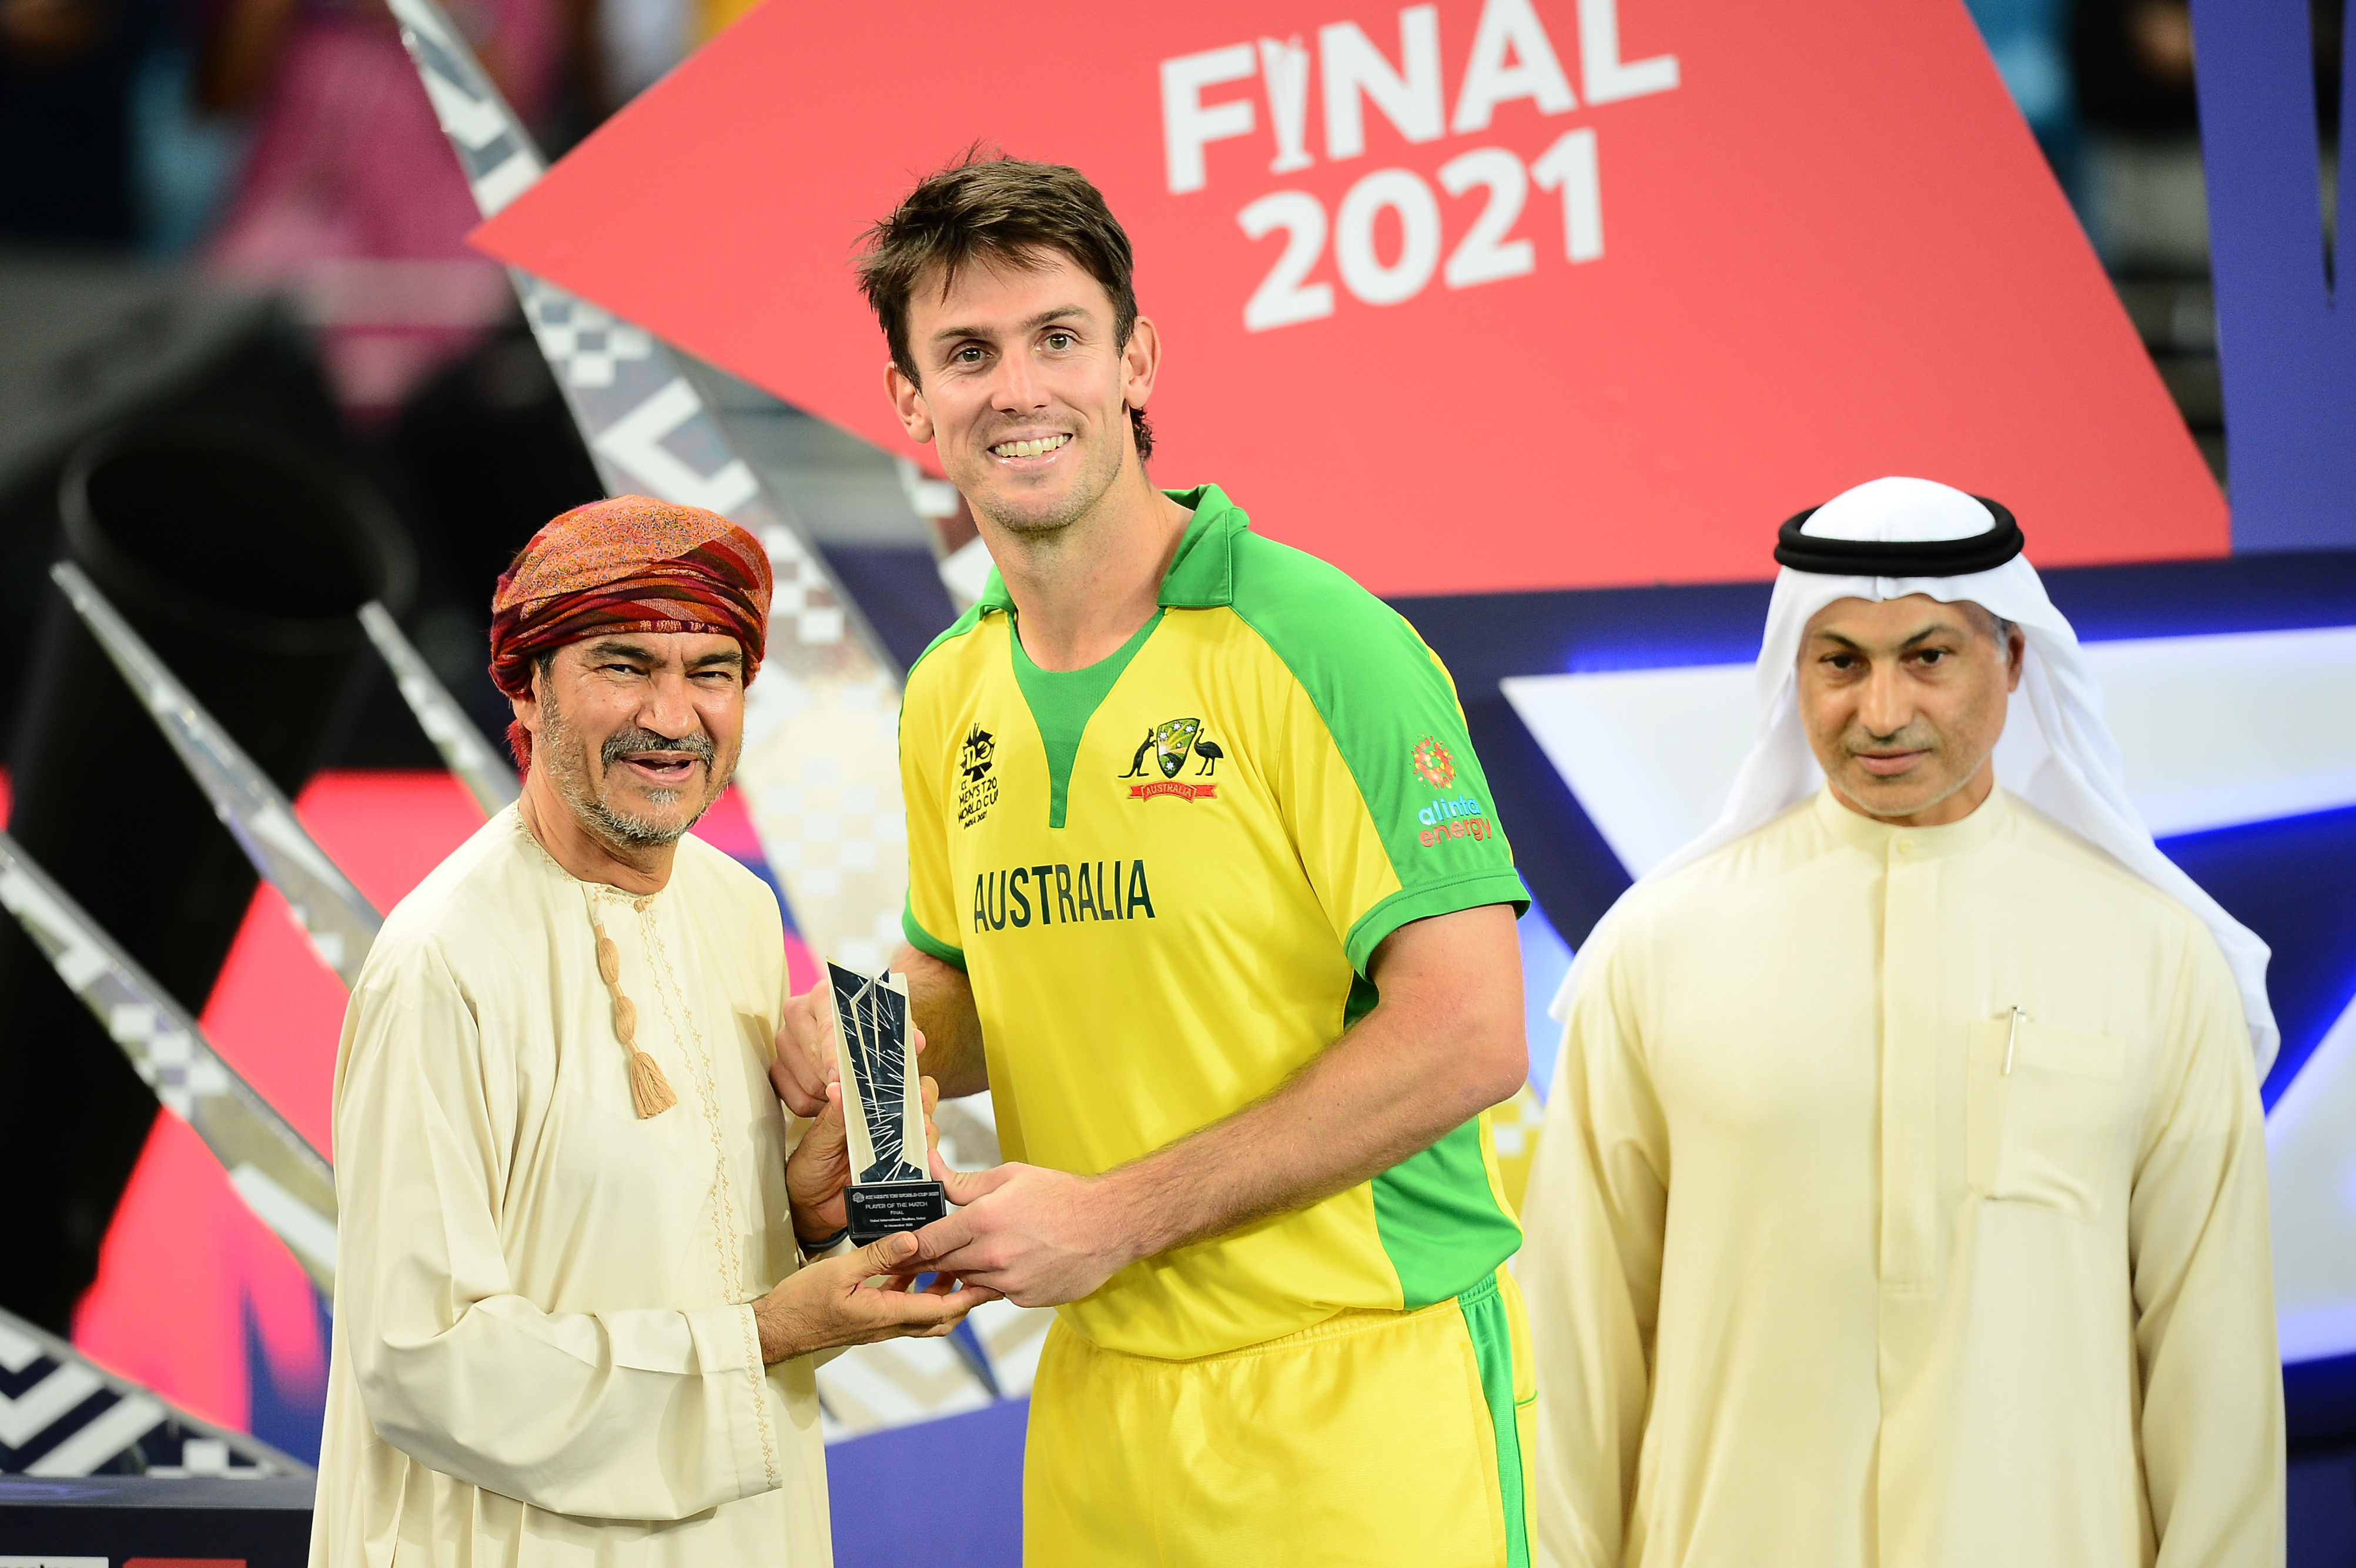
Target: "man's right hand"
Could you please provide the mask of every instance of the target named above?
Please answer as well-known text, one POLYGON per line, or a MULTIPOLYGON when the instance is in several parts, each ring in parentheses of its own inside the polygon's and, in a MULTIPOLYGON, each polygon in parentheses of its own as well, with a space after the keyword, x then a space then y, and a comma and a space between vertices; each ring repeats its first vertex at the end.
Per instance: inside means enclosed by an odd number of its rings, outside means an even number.
MULTIPOLYGON (((828 1089, 837 1079, 835 1024, 830 990, 823 980, 798 997, 790 997, 782 1011, 768 1077, 780 1099, 795 1115, 819 1117, 828 1105, 828 1089)), ((920 1057, 926 1046, 925 1032, 910 1021, 910 1043, 920 1057)))
POLYGON ((827 1088, 836 1074, 834 1024, 830 996, 824 977, 801 995, 789 997, 782 1010, 769 1075, 774 1088, 788 1110, 797 1116, 816 1117, 827 1107, 827 1088))
POLYGON ((790 1275, 754 1306, 765 1362, 772 1363, 814 1351, 903 1337, 945 1336, 973 1307, 1000 1297, 996 1291, 941 1276, 921 1290, 913 1287, 919 1251, 913 1232, 899 1232, 841 1256, 814 1262, 790 1275))

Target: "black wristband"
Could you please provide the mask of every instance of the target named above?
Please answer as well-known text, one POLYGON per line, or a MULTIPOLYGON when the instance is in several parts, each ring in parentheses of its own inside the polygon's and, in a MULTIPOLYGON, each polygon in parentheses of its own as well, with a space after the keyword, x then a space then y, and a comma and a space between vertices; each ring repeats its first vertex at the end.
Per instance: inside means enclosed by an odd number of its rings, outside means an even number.
POLYGON ((805 1258, 814 1258, 838 1245, 849 1236, 849 1229, 847 1225, 830 1235, 814 1242, 804 1242, 797 1235, 797 1242, 805 1258))

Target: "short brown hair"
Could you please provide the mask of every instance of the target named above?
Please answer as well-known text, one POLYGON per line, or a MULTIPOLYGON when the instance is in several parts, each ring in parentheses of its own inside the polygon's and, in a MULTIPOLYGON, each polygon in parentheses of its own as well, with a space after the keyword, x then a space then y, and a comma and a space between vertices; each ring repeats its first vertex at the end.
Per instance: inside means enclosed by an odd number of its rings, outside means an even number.
MULTIPOLYGON (((984 154, 978 144, 951 165, 922 179, 893 212, 866 230, 856 265, 861 284, 884 332, 894 362, 912 382, 922 382, 907 340, 907 306, 917 279, 931 266, 941 265, 943 291, 953 285, 963 267, 977 260, 1023 269, 1037 269, 1055 252, 1067 256, 1103 286, 1113 305, 1117 348, 1126 348, 1138 316, 1130 240, 1096 187, 1076 168, 984 154)), ((1140 460, 1151 457, 1153 439, 1143 410, 1129 409, 1140 460)))

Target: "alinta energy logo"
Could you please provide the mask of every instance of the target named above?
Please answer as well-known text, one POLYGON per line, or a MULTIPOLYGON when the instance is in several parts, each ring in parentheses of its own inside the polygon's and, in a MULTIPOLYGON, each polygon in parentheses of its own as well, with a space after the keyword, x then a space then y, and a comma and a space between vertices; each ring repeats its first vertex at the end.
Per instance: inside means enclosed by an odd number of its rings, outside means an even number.
POLYGON ((999 797, 999 781, 991 771, 994 761, 994 737, 977 723, 971 726, 962 744, 958 760, 958 819, 961 827, 969 827, 980 822, 999 797))
POLYGON ((1225 757, 1224 748, 1204 734, 1201 720, 1190 717, 1167 720, 1150 728, 1133 755, 1130 770, 1119 777, 1126 779, 1144 776, 1149 757, 1153 760, 1162 778, 1130 786, 1129 799, 1149 799, 1168 795, 1189 801, 1215 798, 1215 784, 1185 782, 1177 778, 1191 755, 1199 763, 1195 777, 1207 778, 1225 757))
MULTIPOLYGON (((1467 794, 1434 801, 1418 810, 1419 841, 1425 848, 1436 847, 1451 839, 1486 839, 1494 831, 1480 800, 1467 794)), ((1426 735, 1415 747, 1410 758, 1413 771, 1421 781, 1435 790, 1447 789, 1457 775, 1451 752, 1439 739, 1426 735)))

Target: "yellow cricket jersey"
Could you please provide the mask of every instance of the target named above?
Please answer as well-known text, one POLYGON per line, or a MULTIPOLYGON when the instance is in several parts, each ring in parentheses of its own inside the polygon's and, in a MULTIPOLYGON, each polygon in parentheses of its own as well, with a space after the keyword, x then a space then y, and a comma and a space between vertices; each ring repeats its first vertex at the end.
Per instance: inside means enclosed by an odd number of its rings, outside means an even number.
MULTIPOLYGON (((1010 1158, 1093 1175, 1160 1148, 1271 1093, 1376 1003, 1366 968, 1377 943, 1406 922, 1491 903, 1527 904, 1446 670, 1403 618, 1326 563, 1259 537, 1215 485, 1172 495, 1194 514, 1161 589, 1159 613, 1111 657, 1077 672, 1040 671, 1022 649, 1012 601, 994 571, 982 600, 937 640, 909 673, 900 737, 911 865, 905 934, 918 949, 967 970, 976 996, 1002 1147, 1010 1158)), ((1419 1308, 1480 1285, 1520 1243, 1495 1168, 1484 1115, 1373 1179, 1312 1206, 1130 1265, 1088 1298, 1060 1309, 1075 1328, 1105 1349, 1167 1359, 1211 1355, 1293 1333, 1349 1308, 1419 1308)))

